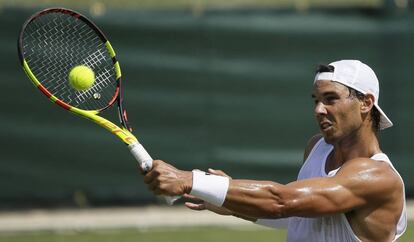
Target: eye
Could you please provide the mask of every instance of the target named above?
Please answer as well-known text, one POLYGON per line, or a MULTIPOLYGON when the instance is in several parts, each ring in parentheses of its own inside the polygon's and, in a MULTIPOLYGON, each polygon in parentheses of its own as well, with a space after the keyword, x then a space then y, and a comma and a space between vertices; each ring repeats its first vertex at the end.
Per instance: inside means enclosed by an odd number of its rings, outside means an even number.
POLYGON ((335 101, 339 99, 337 96, 327 96, 325 97, 325 101, 327 104, 331 104, 335 103, 335 101))

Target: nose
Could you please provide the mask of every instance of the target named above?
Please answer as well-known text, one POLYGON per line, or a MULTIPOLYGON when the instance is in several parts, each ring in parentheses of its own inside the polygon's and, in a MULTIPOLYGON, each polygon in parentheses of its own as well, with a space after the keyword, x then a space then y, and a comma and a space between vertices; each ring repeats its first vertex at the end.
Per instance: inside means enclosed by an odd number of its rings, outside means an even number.
POLYGON ((325 115, 327 114, 327 110, 325 106, 322 102, 317 102, 315 106, 314 111, 315 116, 325 115))

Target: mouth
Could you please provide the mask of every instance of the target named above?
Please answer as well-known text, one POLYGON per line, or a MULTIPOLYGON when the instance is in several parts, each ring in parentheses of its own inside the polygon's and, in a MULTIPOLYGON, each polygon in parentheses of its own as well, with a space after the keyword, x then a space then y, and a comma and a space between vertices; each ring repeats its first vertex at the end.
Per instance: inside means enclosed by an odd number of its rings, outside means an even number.
POLYGON ((320 129, 321 131, 325 132, 329 131, 333 127, 332 123, 327 121, 324 121, 319 123, 320 129))

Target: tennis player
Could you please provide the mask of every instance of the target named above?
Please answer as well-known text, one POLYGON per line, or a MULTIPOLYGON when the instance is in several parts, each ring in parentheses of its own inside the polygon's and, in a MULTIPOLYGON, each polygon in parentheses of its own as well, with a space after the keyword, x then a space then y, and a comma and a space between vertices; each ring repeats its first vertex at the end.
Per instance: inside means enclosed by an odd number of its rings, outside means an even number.
POLYGON ((321 132, 311 138, 305 150, 304 161, 299 173, 297 181, 284 185, 276 182, 232 179, 220 171, 211 170, 207 173, 198 170, 188 171, 180 170, 160 160, 155 160, 153 168, 143 179, 155 194, 174 195, 184 195, 196 200, 185 204, 190 208, 196 210, 208 209, 223 215, 232 215, 253 221, 259 224, 275 227, 285 226, 288 231, 287 242, 383 242, 396 241, 405 231, 407 224, 404 185, 403 181, 386 154, 381 151, 378 136, 378 131, 392 126, 392 123, 379 106, 379 82, 374 72, 368 65, 356 60, 342 60, 318 67, 314 82, 312 96, 314 103, 314 113, 321 132))

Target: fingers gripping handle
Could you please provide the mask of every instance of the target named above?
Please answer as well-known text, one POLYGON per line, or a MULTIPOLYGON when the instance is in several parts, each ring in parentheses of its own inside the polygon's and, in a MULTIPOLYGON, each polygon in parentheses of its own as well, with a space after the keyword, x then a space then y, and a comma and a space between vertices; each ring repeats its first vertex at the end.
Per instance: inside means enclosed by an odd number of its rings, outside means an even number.
MULTIPOLYGON (((130 151, 135 158, 138 162, 141 168, 145 173, 151 170, 152 168, 153 159, 151 157, 145 149, 139 142, 131 143, 128 147, 130 151)), ((172 205, 179 197, 164 196, 164 198, 166 201, 168 205, 172 205)))

